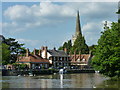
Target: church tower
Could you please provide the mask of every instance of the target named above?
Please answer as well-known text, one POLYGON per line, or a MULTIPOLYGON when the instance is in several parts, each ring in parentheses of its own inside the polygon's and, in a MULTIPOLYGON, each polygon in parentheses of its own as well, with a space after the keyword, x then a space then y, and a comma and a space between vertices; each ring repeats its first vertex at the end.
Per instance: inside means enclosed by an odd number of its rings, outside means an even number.
POLYGON ((77 11, 76 24, 76 30, 75 35, 72 36, 72 44, 73 46, 75 41, 77 37, 77 36, 81 34, 82 36, 80 23, 79 11, 77 11))

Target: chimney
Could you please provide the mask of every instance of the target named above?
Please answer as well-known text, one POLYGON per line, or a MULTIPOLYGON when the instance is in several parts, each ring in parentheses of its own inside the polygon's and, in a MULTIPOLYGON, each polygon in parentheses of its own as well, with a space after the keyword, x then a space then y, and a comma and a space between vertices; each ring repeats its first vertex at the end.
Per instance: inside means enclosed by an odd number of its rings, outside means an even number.
POLYGON ((39 49, 38 55, 41 56, 41 50, 39 49))
POLYGON ((54 50, 56 50, 55 46, 53 49, 54 50))
POLYGON ((45 53, 45 59, 47 59, 47 47, 48 46, 44 47, 45 53))
POLYGON ((74 52, 74 61, 76 61, 76 49, 74 52))
POLYGON ((29 55, 29 49, 27 47, 26 52, 26 57, 30 56, 29 55))
POLYGON ((41 48, 42 52, 44 50, 44 46, 42 46, 41 48))
POLYGON ((33 52, 35 56, 36 54, 36 49, 34 47, 34 51, 33 52))
POLYGON ((81 61, 81 50, 79 53, 79 58, 81 61))
POLYGON ((67 48, 64 48, 64 51, 67 55, 67 48))

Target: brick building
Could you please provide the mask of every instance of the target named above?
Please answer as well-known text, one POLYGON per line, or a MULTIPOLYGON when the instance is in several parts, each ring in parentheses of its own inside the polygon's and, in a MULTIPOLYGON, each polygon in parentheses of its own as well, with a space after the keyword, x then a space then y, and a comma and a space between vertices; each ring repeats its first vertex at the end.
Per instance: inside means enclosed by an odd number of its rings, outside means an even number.
POLYGON ((91 53, 87 54, 81 54, 81 52, 78 53, 80 54, 76 54, 76 53, 75 51, 73 55, 69 55, 70 57, 71 62, 71 66, 81 69, 85 68, 89 68, 90 66, 90 62, 93 56, 92 57, 91 53))
POLYGON ((30 67, 28 68, 33 68, 31 69, 36 68, 44 68, 42 67, 47 68, 49 68, 49 63, 50 65, 49 60, 42 58, 40 52, 41 54, 40 49, 38 54, 37 55, 35 48, 34 50, 34 54, 30 54, 29 49, 26 50, 26 55, 24 56, 19 56, 16 62, 17 63, 22 64, 26 64, 30 67))

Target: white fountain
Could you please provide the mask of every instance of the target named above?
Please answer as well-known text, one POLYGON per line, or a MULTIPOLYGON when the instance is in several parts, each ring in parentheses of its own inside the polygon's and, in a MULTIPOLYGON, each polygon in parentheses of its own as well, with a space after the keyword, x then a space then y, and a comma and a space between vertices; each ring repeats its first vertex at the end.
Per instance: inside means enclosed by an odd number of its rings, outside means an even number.
POLYGON ((60 88, 63 88, 63 71, 65 70, 61 69, 59 70, 60 78, 60 88))
POLYGON ((59 74, 63 74, 63 71, 65 70, 61 69, 59 70, 59 74))

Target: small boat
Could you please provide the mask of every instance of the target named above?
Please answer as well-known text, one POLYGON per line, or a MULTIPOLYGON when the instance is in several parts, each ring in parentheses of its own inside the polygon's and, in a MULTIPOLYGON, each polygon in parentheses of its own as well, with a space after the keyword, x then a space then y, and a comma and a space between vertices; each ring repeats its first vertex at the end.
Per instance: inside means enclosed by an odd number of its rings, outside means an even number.
POLYGON ((31 73, 29 73, 29 76, 33 76, 33 74, 31 73))

